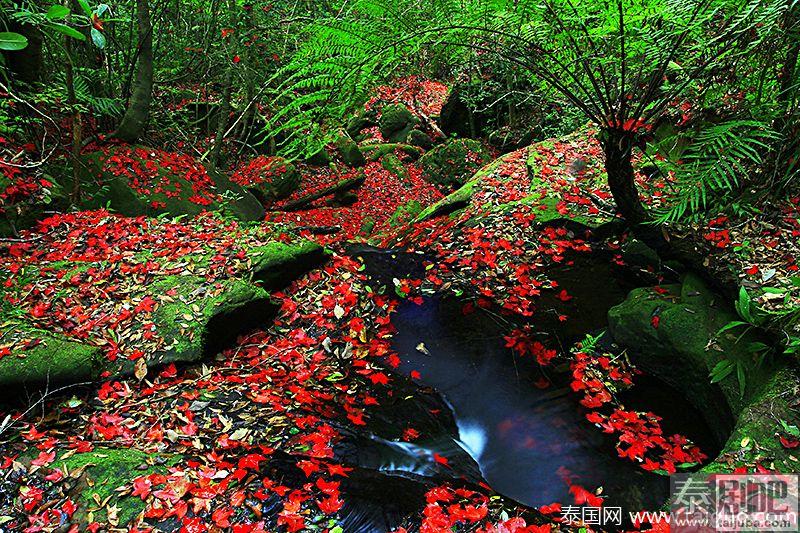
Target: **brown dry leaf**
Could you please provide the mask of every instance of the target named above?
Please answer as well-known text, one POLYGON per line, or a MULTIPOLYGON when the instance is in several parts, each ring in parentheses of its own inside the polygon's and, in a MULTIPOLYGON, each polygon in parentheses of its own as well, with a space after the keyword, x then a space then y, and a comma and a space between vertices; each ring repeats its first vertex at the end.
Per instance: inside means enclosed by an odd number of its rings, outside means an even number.
POLYGON ((134 374, 137 380, 142 381, 147 374, 148 370, 145 358, 137 359, 135 363, 134 374))

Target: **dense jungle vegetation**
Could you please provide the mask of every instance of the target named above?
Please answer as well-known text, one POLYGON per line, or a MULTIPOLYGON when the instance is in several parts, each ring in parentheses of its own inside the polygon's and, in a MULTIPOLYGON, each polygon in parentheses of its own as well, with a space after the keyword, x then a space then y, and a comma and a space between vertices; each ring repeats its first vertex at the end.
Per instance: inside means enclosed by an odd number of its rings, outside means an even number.
POLYGON ((695 480, 714 473, 790 474, 797 471, 800 434, 800 0, 140 0, 98 4, 87 0, 0 0, 0 386, 0 531, 331 531, 479 531, 483 532, 670 531, 663 511, 669 503, 669 479, 686 472, 695 480), (622 509, 621 517, 592 518, 600 508, 622 509))

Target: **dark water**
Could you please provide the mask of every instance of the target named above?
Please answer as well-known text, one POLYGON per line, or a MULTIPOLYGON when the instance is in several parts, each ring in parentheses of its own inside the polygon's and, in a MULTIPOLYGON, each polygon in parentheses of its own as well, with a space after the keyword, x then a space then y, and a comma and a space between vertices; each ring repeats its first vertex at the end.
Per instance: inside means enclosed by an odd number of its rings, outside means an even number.
POLYGON ((552 374, 545 377, 531 360, 518 360, 504 345, 501 325, 493 323, 491 316, 480 311, 468 316, 462 315, 460 302, 428 299, 421 306, 411 303, 402 304, 392 320, 398 330, 393 344, 402 359, 401 372, 410 373, 415 370, 420 372, 419 382, 437 388, 450 404, 458 426, 460 441, 477 462, 486 481, 497 492, 529 506, 539 506, 556 502, 573 503, 569 485, 576 484, 591 490, 602 486, 611 506, 616 504, 630 510, 658 508, 667 499, 668 479, 645 472, 630 462, 617 458, 611 441, 583 418, 585 411, 567 386, 565 376, 552 374), (544 378, 553 381, 549 387, 540 389, 534 383, 544 378), (430 356, 416 348, 423 342, 430 356))
MULTIPOLYGON (((450 410, 456 426, 449 436, 439 433, 433 440, 405 443, 397 439, 373 439, 373 446, 358 446, 359 464, 388 473, 397 472, 442 478, 448 472, 431 462, 432 451, 455 458, 452 476, 474 481, 475 465, 463 459, 464 451, 475 460, 479 474, 496 492, 533 508, 555 502, 573 504, 570 485, 579 485, 591 491, 601 487, 608 506, 621 506, 625 512, 661 508, 668 496, 668 478, 647 472, 627 460, 618 458, 613 440, 585 420, 586 410, 579 405, 578 396, 569 389, 566 370, 541 369, 532 359, 520 359, 505 347, 503 336, 514 326, 506 318, 479 308, 472 314, 463 314, 464 301, 454 298, 429 297, 420 305, 404 301, 391 319, 397 330, 392 342, 402 361, 399 371, 406 376, 419 371, 418 384, 438 391, 450 410)), ((605 328, 608 309, 620 302, 638 282, 621 275, 607 258, 582 255, 548 273, 574 298, 564 302, 545 292, 530 324, 541 334, 541 342, 562 352, 586 335, 605 328), (565 322, 558 319, 559 314, 569 317, 565 322)), ((699 443, 706 453, 713 457, 715 445, 697 410, 661 383, 649 378, 624 399, 633 408, 652 411, 664 418, 667 431, 683 433, 699 443)), ((362 258, 375 285, 385 285, 391 293, 392 278, 423 277, 422 256, 395 250, 363 249, 351 250, 352 255, 362 258)))

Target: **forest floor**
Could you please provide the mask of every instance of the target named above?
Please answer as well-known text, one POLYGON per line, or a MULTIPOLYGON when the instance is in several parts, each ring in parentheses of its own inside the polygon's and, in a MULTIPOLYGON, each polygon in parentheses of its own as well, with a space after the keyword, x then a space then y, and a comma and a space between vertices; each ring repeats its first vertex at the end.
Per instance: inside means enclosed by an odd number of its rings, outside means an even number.
MULTIPOLYGON (((402 411, 409 394, 423 394, 415 378, 396 371, 400 361, 392 346, 392 315, 402 300, 419 301, 432 295, 457 294, 465 301, 464 314, 481 307, 524 320, 534 315, 544 295, 552 301, 582 305, 548 276, 552 267, 601 250, 616 266, 626 263, 622 250, 632 237, 598 231, 614 220, 610 195, 604 183, 600 148, 589 128, 565 138, 545 141, 501 156, 455 193, 446 195, 422 178, 421 166, 397 153, 404 170, 400 175, 376 161, 367 162, 354 204, 330 207, 321 199, 299 211, 271 211, 264 222, 250 227, 208 214, 181 221, 121 217, 102 210, 52 216, 11 244, 0 261, 7 288, 14 287, 15 318, 34 325, 27 335, 3 339, 0 358, 20 358, 41 343, 36 331, 56 331, 99 349, 104 359, 130 368, 127 377, 104 374, 104 381, 52 393, 33 406, 12 411, 2 425, 0 529, 50 532, 70 523, 69 531, 202 531, 337 530, 337 518, 348 513, 348 500, 376 475, 344 459, 338 450, 355 436, 369 432, 389 440, 414 443, 441 426, 414 418, 386 425, 387 411, 402 411), (206 298, 232 290, 229 284, 252 275, 255 263, 277 243, 295 251, 311 241, 327 248, 327 261, 269 296, 277 307, 274 322, 244 334, 220 351, 188 363, 150 359, 194 334, 206 298), (417 253, 422 260, 416 274, 394 279, 383 289, 370 274, 354 242, 417 253), (167 338, 153 324, 174 300, 181 300, 180 329, 167 338), (194 280, 188 298, 179 291, 155 292, 162 280, 188 272, 194 280), (407 209, 413 201, 426 210, 407 209), (337 227, 335 234, 317 230, 337 227)), ((653 414, 624 409, 614 391, 635 381, 636 372, 622 359, 614 360, 551 344, 523 326, 508 330, 506 342, 527 365, 570 365, 573 388, 591 423, 615 438, 617 454, 646 470, 666 473, 707 459, 703 451, 680 435, 669 435, 653 414)), ((710 271, 724 271, 749 290, 770 287, 757 302, 777 313, 799 307, 800 198, 791 198, 770 216, 718 217, 680 233, 694 236, 710 271)), ((461 479, 451 457, 435 454, 436 475, 420 482, 425 491, 407 498, 418 508, 398 523, 401 529, 539 532, 562 528, 562 505, 601 505, 606 496, 600 487, 568 483, 572 501, 553 502, 533 512, 495 494, 487 486, 461 479)), ((325 168, 301 165, 302 185, 284 204, 346 178, 325 168)), ((670 184, 639 175, 638 184, 648 205, 659 206, 670 184)), ((768 463, 744 460, 735 468, 769 470, 768 463)), ((789 431, 781 435, 788 450, 799 444, 789 431)), ((667 531, 665 524, 634 524, 636 528, 667 531)))

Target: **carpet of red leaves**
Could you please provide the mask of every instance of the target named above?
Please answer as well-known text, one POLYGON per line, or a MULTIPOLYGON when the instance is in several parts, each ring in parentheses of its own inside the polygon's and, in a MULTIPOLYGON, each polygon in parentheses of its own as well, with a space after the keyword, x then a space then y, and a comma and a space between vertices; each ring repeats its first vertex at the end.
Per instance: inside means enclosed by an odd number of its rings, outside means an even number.
MULTIPOLYGON (((236 345, 203 366, 165 367, 148 380, 110 379, 95 389, 87 403, 49 405, 49 416, 35 422, 11 412, 22 445, 3 448, 1 469, 15 473, 17 505, 6 526, 29 532, 47 531, 69 521, 83 502, 62 483, 66 475, 58 463, 62 455, 105 447, 128 448, 182 458, 165 473, 146 473, 127 480, 116 494, 140 499, 145 507, 135 523, 125 525, 131 531, 148 531, 148 524, 166 520, 181 532, 299 530, 313 526, 322 529, 343 506, 342 484, 353 468, 336 460, 333 449, 346 430, 367 426, 372 408, 391 395, 398 359, 390 347, 395 297, 374 293, 359 263, 335 251, 330 262, 273 296, 281 303, 281 313, 272 328, 242 337, 236 345), (299 480, 271 468, 274 457, 285 454, 295 458, 299 480), (278 501, 277 519, 272 522, 267 508, 278 501)), ((552 291, 562 301, 572 297, 547 276, 548 267, 568 261, 569 254, 590 252, 589 233, 560 226, 540 227, 539 222, 554 211, 563 219, 611 219, 597 161, 599 147, 590 134, 514 152, 476 184, 469 206, 456 217, 443 217, 392 229, 386 224, 394 209, 414 199, 427 206, 442 196, 422 179, 415 165, 406 163, 407 181, 375 163, 368 164, 356 204, 344 208, 316 204, 301 212, 271 212, 268 221, 304 227, 340 226, 340 234, 318 236, 306 229, 300 233, 333 247, 357 236, 368 218, 380 228, 382 243, 427 252, 426 275, 423 280, 397 280, 396 295, 415 299, 426 293, 459 291, 480 307, 499 306, 503 312, 530 318, 543 291, 552 291), (539 171, 533 180, 527 166, 532 156, 539 171)), ((72 279, 44 269, 32 273, 27 296, 14 303, 46 327, 91 337, 95 327, 147 328, 147 295, 139 294, 126 306, 104 308, 84 299, 98 289, 117 290, 128 278, 143 284, 154 268, 177 269, 181 259, 199 251, 212 259, 199 274, 212 280, 241 273, 245 259, 240 241, 258 236, 207 215, 183 224, 113 217, 103 211, 52 217, 23 242, 12 245, 1 268, 21 277, 31 263, 45 264, 63 260, 100 262, 103 266, 72 279), (174 263, 130 262, 131 257, 143 249, 174 263)), ((701 460, 701 452, 679 436, 663 436, 657 415, 622 410, 611 401, 611 389, 634 381, 633 370, 581 351, 571 358, 517 330, 508 334, 508 345, 537 364, 548 365, 559 359, 571 361, 574 391, 581 393, 589 421, 618 437, 618 454, 641 463, 644 469, 671 471, 676 463, 701 460)), ((419 520, 424 533, 463 529, 497 532, 551 532, 559 520, 532 526, 510 505, 486 489, 474 490, 447 484, 429 489, 419 520)), ((322 169, 310 176, 306 168, 304 193, 323 187, 347 176, 322 169)), ((574 486, 575 503, 603 504, 597 492, 574 486)), ((119 163, 121 171, 149 173, 126 160, 119 163)), ((100 502, 96 516, 111 516, 108 502, 100 502)), ((403 428, 406 438, 421 438, 417 428, 403 428)), ((97 532, 109 525, 96 521, 85 528, 97 532)), ((555 516, 560 508, 558 502, 541 512, 555 516)), ((659 184, 650 184, 653 198, 658 198, 659 184)))

